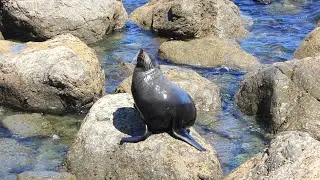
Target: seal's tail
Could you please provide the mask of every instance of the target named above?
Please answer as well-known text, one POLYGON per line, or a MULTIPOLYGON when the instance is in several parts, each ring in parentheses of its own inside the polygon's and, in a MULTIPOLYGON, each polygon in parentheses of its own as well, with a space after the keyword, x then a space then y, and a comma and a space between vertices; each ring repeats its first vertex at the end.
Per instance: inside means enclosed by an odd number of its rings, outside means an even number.
POLYGON ((175 137, 184 141, 191 145, 200 151, 206 151, 206 149, 201 146, 188 132, 184 127, 183 129, 177 130, 178 129, 173 129, 172 132, 173 132, 173 136, 175 136, 175 137))

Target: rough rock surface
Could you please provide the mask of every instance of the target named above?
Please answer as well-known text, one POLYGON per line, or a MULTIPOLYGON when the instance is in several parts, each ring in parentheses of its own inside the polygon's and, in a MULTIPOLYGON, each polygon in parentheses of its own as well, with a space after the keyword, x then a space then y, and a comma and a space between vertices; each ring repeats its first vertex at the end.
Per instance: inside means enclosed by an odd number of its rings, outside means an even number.
POLYGON ((226 177, 226 180, 236 179, 235 180, 241 179, 248 180, 263 179, 273 180, 306 179, 320 179, 320 154, 319 150, 320 146, 320 142, 316 140, 309 136, 309 134, 301 132, 290 131, 288 132, 279 133, 276 137, 271 143, 264 153, 260 153, 243 164, 237 169, 226 177))
POLYGON ((260 63, 255 57, 247 53, 243 50, 236 44, 226 41, 216 37, 211 37, 209 38, 197 39, 189 41, 170 41, 162 43, 159 50, 159 56, 165 59, 167 59, 177 64, 186 64, 195 66, 214 67, 221 66, 225 66, 235 70, 246 71, 250 70, 255 69, 259 67, 260 63))
POLYGON ((297 49, 294 53, 294 55, 295 57, 301 59, 299 58, 311 57, 320 56, 320 27, 318 27, 312 31, 304 40, 297 49))
POLYGON ((0 103, 3 104, 26 110, 54 113, 58 114, 70 111, 84 111, 91 107, 94 102, 104 94, 105 77, 100 63, 93 50, 88 47, 77 38, 71 35, 62 35, 44 42, 20 44, 12 46, 7 53, 0 55, 0 103))
POLYGON ((68 165, 70 170, 79 180, 96 179, 222 179, 222 172, 215 152, 211 146, 207 143, 192 129, 191 132, 198 142, 202 144, 208 151, 201 152, 186 143, 176 139, 165 133, 151 135, 149 138, 142 142, 119 145, 120 139, 127 136, 140 134, 143 130, 144 126, 138 113, 133 107, 133 97, 125 92, 120 94, 106 95, 95 103, 86 117, 82 125, 75 141, 68 154, 68 165))
POLYGON ((0 40, 4 40, 4 38, 1 32, 0 33, 0 40))
POLYGON ((163 36, 182 38, 203 37, 212 34, 219 37, 236 38, 243 36, 246 32, 240 16, 240 11, 236 5, 230 0, 154 0, 150 0, 149 2, 131 13, 130 20, 143 27, 152 29, 154 31, 163 36))
MULTIPOLYGON (((187 92, 193 99, 195 103, 197 110, 207 112, 209 111, 215 114, 221 109, 220 91, 217 85, 205 78, 200 75, 194 71, 187 69, 173 66, 161 65, 161 68, 168 79, 176 84, 187 92)), ((132 75, 126 79, 117 87, 116 92, 119 93, 125 92, 130 94, 131 92, 132 75)), ((133 71, 133 66, 132 69, 133 71)))
POLYGON ((76 180, 76 177, 73 175, 65 172, 61 173, 50 171, 26 171, 18 175, 17 176, 17 180, 49 180, 47 179, 54 180, 76 180))
POLYGON ((0 0, 0 28, 5 38, 14 38, 25 41, 31 40, 42 41, 53 37, 57 35, 68 33, 72 34, 87 43, 93 43, 102 39, 104 35, 114 29, 118 29, 124 26, 125 22, 127 19, 127 14, 121 1, 117 0, 95 0, 91 1, 71 0, 27 0, 0 0))
POLYGON ((319 77, 320 71, 320 57, 314 58, 307 58, 300 60, 296 60, 280 63, 276 63, 270 66, 255 72, 249 73, 240 84, 239 90, 236 96, 236 101, 241 110, 248 115, 256 115, 260 120, 265 121, 270 124, 273 132, 292 130, 306 131, 307 132, 318 140, 320 139, 320 81, 319 77))

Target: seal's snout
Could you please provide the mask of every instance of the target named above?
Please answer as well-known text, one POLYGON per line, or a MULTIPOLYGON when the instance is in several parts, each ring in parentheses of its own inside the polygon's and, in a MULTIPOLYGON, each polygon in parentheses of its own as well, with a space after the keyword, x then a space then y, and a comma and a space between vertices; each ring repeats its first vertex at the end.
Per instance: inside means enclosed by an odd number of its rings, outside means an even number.
POLYGON ((138 55, 138 57, 143 58, 145 57, 145 53, 143 49, 141 49, 138 55))

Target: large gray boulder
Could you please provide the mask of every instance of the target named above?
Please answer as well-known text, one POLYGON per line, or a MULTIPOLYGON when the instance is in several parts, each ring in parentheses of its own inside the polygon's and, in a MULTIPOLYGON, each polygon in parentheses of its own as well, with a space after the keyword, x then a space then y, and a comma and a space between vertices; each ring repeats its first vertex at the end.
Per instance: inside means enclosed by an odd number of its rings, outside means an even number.
POLYGON ((305 59, 289 61, 281 63, 277 63, 253 73, 249 73, 240 84, 239 90, 236 95, 236 103, 245 114, 252 115, 257 115, 258 119, 269 124, 273 132, 292 130, 296 130, 308 132, 317 139, 320 140, 320 81, 319 77, 320 73, 320 57, 314 58, 305 58, 305 59))
POLYGON ((260 66, 260 62, 253 56, 249 54, 240 48, 236 43, 228 42, 225 40, 215 37, 206 38, 198 39, 187 41, 171 41, 165 42, 161 44, 158 53, 161 58, 167 59, 177 64, 185 64, 194 66, 211 67, 215 67, 224 66, 235 70, 246 71, 250 70, 255 69, 260 66))
POLYGON ((123 27, 127 18, 127 14, 121 1, 117 0, 93 0, 89 1, 73 0, 27 0, 0 0, 0 28, 5 38, 14 38, 25 41, 30 40, 42 41, 61 34, 70 33, 79 38, 86 43, 93 43, 102 39, 104 35, 114 29, 118 29, 123 27))
POLYGON ((317 27, 305 38, 297 49, 294 53, 294 55, 296 58, 300 58, 311 57, 320 56, 320 27, 317 27))
POLYGON ((279 133, 276 137, 271 143, 264 153, 260 153, 243 164, 233 172, 228 175, 225 179, 228 180, 249 180, 264 179, 273 180, 310 179, 320 179, 320 154, 319 150, 320 146, 320 142, 314 139, 307 133, 291 131, 292 132, 287 132, 279 133))
POLYGON ((62 35, 45 42, 36 43, 32 42, 24 44, 17 44, 4 50, 9 51, 4 54, 0 55, 0 104, 7 105, 26 110, 58 114, 68 112, 84 111, 88 110, 97 99, 101 97, 104 93, 105 76, 103 70, 99 61, 93 50, 91 49, 77 38, 71 35, 62 35))
POLYGON ((149 2, 131 13, 130 18, 133 22, 141 26, 152 30, 163 36, 183 38, 203 37, 212 34, 219 37, 234 38, 242 37, 246 32, 240 16, 240 11, 236 5, 230 0, 150 0, 149 2))
MULTIPOLYGON (((175 83, 181 88, 185 90, 193 99, 195 103, 197 110, 200 111, 213 113, 215 115, 220 111, 221 107, 220 91, 217 85, 205 78, 200 75, 194 71, 189 69, 174 66, 162 65, 160 66, 164 73, 167 78, 171 81, 175 83)), ((131 93, 132 75, 119 84, 116 90, 117 93, 121 93, 125 92, 127 93, 131 93)), ((134 67, 128 68, 131 69, 131 75, 134 67)))
POLYGON ((214 149, 192 129, 191 132, 195 139, 205 147, 207 151, 201 152, 188 144, 172 137, 166 133, 156 134, 152 135, 142 142, 119 145, 121 138, 132 135, 139 135, 143 130, 144 126, 139 114, 133 107, 133 97, 125 92, 120 94, 106 95, 94 104, 89 113, 84 120, 76 139, 68 154, 68 167, 77 178, 85 180, 89 179, 93 180, 108 179, 204 179, 222 179, 222 173, 219 162, 214 149))

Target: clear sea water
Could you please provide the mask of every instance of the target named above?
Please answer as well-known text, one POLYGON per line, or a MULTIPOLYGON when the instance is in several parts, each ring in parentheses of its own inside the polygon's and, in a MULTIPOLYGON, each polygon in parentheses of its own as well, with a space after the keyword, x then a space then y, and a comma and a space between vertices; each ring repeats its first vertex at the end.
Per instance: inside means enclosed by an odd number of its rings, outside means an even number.
MULTIPOLYGON (((287 61, 293 59, 293 53, 307 34, 315 28, 317 20, 320 19, 320 0, 278 0, 270 5, 262 5, 249 0, 234 0, 233 2, 238 5, 241 11, 242 15, 248 23, 248 28, 250 32, 247 37, 239 41, 242 48, 259 59, 261 63, 267 64, 275 62, 287 61)), ((264 127, 257 124, 254 118, 245 116, 240 112, 234 103, 234 95, 238 88, 238 83, 243 78, 244 73, 223 68, 193 68, 193 69, 219 86, 221 91, 222 109, 217 118, 207 113, 198 117, 211 120, 215 122, 209 126, 203 126, 197 125, 196 130, 211 143, 216 150, 222 166, 224 174, 226 175, 250 157, 259 152, 262 152, 269 140, 268 135, 264 127)), ((113 93, 118 84, 128 75, 119 68, 119 63, 124 62, 131 62, 137 53, 139 49, 143 48, 153 57, 158 59, 157 54, 159 46, 165 39, 161 38, 149 31, 143 30, 131 22, 127 22, 126 27, 122 30, 107 35, 103 41, 92 45, 101 59, 106 73, 107 93, 113 93)), ((6 167, 0 165, 0 179, 14 179, 14 174, 28 170, 59 170, 68 149, 70 137, 66 137, 66 141, 62 142, 50 139, 42 139, 38 137, 26 139, 20 139, 14 136, 4 129, 0 127, 0 142, 4 141, 18 144, 27 149, 23 149, 22 154, 13 154, 6 167), (45 153, 49 148, 51 153, 45 153)), ((148 0, 123 0, 126 10, 130 13, 136 8, 146 3, 148 0)), ((70 122, 67 122, 71 134, 79 125, 79 117, 75 118, 70 116, 70 122)), ((0 111, 0 118, 22 112, 13 112, 7 109, 0 111)), ((159 60, 160 63, 170 64, 169 62, 159 60)), ((0 160, 3 158, 0 154, 0 160)))

